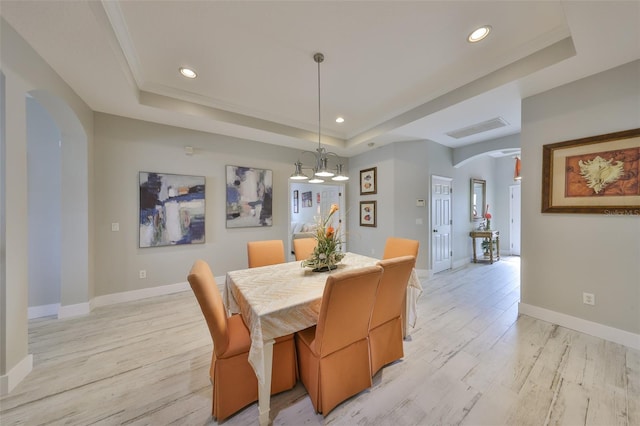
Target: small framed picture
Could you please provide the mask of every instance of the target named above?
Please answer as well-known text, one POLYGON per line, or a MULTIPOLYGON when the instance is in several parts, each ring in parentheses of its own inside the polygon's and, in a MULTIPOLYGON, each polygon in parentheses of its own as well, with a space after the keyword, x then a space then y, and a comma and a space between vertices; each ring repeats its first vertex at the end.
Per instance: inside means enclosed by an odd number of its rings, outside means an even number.
POLYGON ((360 171, 360 195, 377 194, 377 167, 372 168, 366 169, 360 171))
POLYGON ((360 226, 373 227, 377 227, 376 218, 376 207, 377 201, 360 201, 360 226))
POLYGON ((312 191, 302 192, 302 207, 306 208, 308 207, 312 207, 312 191))

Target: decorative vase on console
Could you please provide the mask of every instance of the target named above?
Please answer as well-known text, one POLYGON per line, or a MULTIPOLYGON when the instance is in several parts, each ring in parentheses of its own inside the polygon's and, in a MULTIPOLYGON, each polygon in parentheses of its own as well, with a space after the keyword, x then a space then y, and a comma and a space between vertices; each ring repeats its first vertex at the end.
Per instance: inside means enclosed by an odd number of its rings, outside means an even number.
POLYGON ((485 220, 485 230, 489 230, 491 229, 490 225, 490 221, 492 217, 492 216, 488 211, 489 207, 488 203, 486 209, 484 216, 485 220))
POLYGON ((341 248, 342 242, 339 238, 339 225, 337 229, 331 226, 330 220, 334 213, 339 209, 337 204, 332 204, 329 212, 324 219, 321 215, 318 219, 318 226, 314 237, 317 241, 317 245, 309 258, 302 261, 300 266, 311 268, 315 272, 322 272, 332 270, 337 268, 337 264, 341 261, 345 254, 341 252, 341 248))

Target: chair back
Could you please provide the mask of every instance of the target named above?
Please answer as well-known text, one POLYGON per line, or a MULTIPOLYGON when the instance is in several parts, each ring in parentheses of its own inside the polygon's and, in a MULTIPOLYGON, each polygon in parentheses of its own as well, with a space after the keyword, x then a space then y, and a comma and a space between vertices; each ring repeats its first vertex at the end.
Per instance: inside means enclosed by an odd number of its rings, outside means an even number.
POLYGON ((370 266, 362 268, 330 274, 327 279, 323 295, 315 336, 315 348, 320 357, 328 355, 350 344, 367 338, 373 305, 375 301, 376 293, 383 270, 380 266, 370 266))
POLYGON ((192 267, 188 276, 188 280, 202 311, 207 323, 214 345, 214 350, 217 355, 224 354, 229 344, 229 332, 226 313, 221 295, 212 272, 208 264, 202 260, 196 260, 192 267))
POLYGON ((293 240, 294 250, 296 260, 301 261, 309 258, 312 254, 317 245, 317 241, 316 238, 300 238, 293 240))
POLYGON ((415 240, 395 237, 388 237, 386 241, 383 257, 383 259, 388 259, 396 257, 407 256, 413 256, 417 259, 419 247, 419 241, 415 240))
POLYGON ((248 264, 249 268, 272 265, 274 264, 285 263, 284 245, 282 240, 265 240, 263 241, 256 241, 248 242, 247 244, 248 264))
POLYGON ((383 274, 379 284, 371 320, 370 330, 390 320, 401 316, 404 310, 404 299, 408 282, 415 263, 415 256, 402 256, 380 261, 377 264, 383 268, 383 274))

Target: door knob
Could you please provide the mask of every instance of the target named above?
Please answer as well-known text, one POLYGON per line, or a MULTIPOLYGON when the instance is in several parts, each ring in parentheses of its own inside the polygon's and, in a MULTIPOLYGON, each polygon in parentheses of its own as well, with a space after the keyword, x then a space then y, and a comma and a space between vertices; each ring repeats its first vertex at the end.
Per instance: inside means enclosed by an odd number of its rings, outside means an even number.
POLYGON ((433 229, 433 232, 436 233, 439 231, 437 229, 433 229))

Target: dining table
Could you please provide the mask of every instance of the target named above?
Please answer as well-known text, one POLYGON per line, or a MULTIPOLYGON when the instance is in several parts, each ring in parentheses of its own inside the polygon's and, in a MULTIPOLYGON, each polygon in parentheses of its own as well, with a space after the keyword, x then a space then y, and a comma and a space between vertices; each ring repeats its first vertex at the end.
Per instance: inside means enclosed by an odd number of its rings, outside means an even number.
MULTIPOLYGON (((311 327, 317 323, 325 285, 328 276, 333 273, 360 268, 377 264, 381 260, 355 253, 347 252, 335 270, 324 272, 316 272, 302 266, 300 261, 291 262, 227 272, 225 280, 224 295, 225 304, 229 313, 241 313, 250 332, 251 342, 249 361, 257 377, 259 389, 258 395, 259 421, 260 425, 269 425, 270 396, 274 339, 311 327)), ((406 338, 408 324, 415 328, 417 299, 423 291, 414 267, 407 285, 407 291, 404 333, 406 338)))

